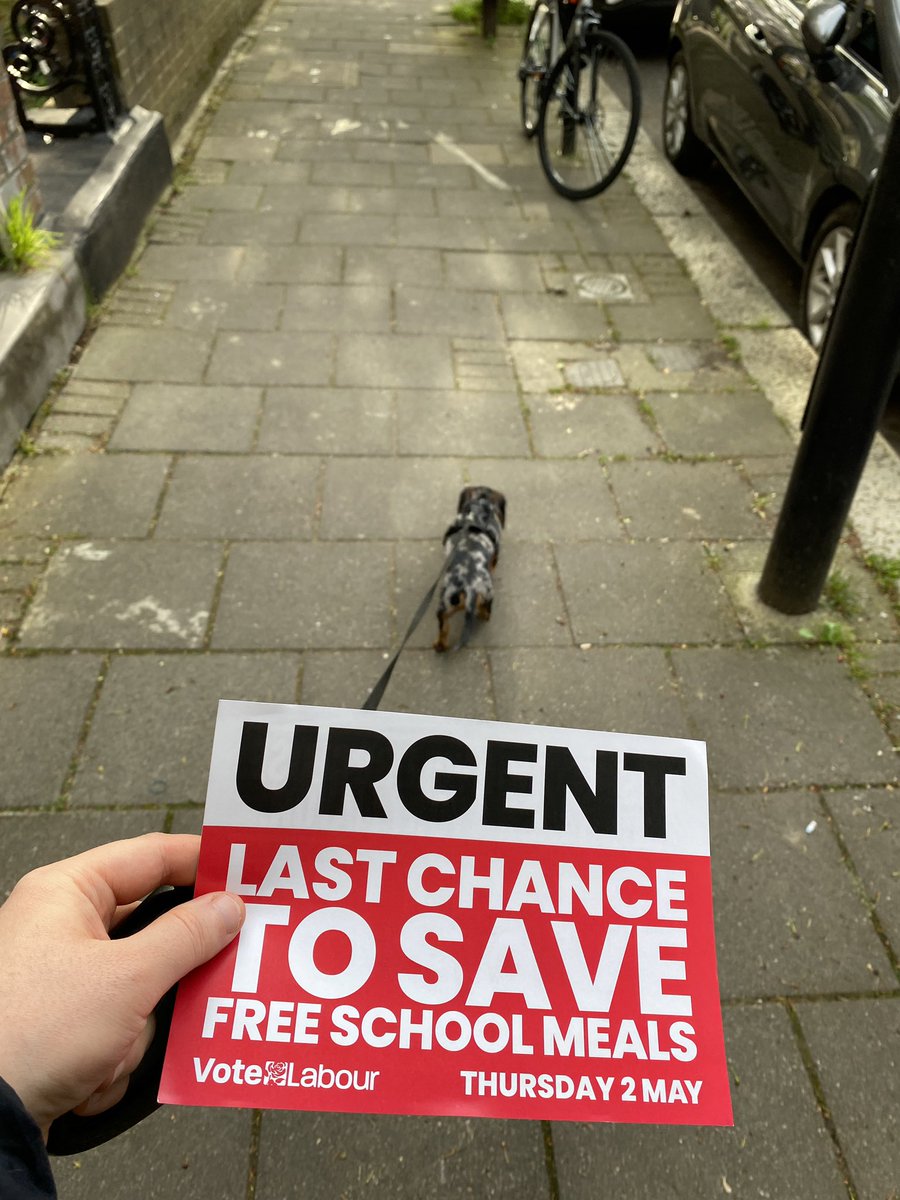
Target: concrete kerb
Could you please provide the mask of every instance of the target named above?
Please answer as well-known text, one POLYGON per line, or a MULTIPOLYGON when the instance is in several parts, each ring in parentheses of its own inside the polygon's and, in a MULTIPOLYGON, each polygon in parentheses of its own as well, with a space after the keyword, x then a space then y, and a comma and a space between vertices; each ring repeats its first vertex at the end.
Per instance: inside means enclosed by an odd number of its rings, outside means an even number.
MULTIPOLYGON (((815 352, 762 285, 742 257, 686 185, 656 149, 645 132, 641 131, 625 172, 648 213, 698 289, 702 300, 725 336, 734 339, 744 365, 786 427, 793 440, 799 443, 799 427, 817 363, 815 352)), ((878 434, 850 513, 850 522, 866 553, 900 557, 900 459, 878 434)))
POLYGON ((10 459, 24 430, 45 398, 56 372, 68 363, 73 348, 85 327, 86 313, 85 289, 73 250, 55 251, 48 266, 25 276, 9 275, 0 278, 0 469, 10 459))
POLYGON ((61 213, 48 214, 47 227, 63 235, 65 249, 53 253, 46 267, 24 275, 4 274, 0 279, 0 466, 5 466, 44 399, 56 373, 66 367, 87 324, 88 298, 102 296, 126 267, 147 218, 171 179, 172 163, 161 115, 136 107, 109 139, 109 148, 61 213))

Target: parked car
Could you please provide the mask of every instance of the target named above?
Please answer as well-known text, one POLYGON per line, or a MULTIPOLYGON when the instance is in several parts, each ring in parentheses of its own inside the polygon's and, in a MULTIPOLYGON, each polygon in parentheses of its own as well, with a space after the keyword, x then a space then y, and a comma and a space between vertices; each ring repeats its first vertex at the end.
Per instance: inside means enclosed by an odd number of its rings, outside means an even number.
POLYGON ((673 18, 668 52, 669 68, 663 108, 665 154, 684 175, 696 172, 712 151, 803 269, 800 323, 815 347, 821 346, 868 189, 878 168, 894 104, 900 95, 900 0, 814 0, 809 5, 789 0, 681 0, 673 18))

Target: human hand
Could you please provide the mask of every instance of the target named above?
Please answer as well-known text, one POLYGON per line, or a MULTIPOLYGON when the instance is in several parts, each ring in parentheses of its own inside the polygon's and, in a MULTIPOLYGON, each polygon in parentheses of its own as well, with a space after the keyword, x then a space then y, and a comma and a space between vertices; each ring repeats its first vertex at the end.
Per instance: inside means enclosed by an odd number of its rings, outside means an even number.
POLYGON ((109 931, 137 902, 159 886, 192 884, 196 874, 200 838, 188 835, 151 834, 113 843, 31 872, 16 885, 0 912, 0 1075, 14 1089, 46 1137, 51 1121, 74 1108, 84 1116, 105 1111, 124 1095, 129 1079, 153 1038, 152 1009, 175 982, 222 950, 237 934, 244 920, 244 901, 226 892, 206 894, 173 909, 130 937, 111 941, 109 931))

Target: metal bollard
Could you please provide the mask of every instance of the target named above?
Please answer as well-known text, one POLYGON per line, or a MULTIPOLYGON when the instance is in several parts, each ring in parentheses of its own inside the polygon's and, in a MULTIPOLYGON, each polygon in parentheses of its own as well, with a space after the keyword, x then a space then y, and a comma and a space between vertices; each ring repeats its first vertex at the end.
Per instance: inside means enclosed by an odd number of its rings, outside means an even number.
POLYGON ((783 613, 797 614, 814 610, 823 589, 862 472, 900 365, 900 106, 894 111, 881 162, 853 247, 811 389, 804 430, 783 505, 758 588, 760 600, 783 613))

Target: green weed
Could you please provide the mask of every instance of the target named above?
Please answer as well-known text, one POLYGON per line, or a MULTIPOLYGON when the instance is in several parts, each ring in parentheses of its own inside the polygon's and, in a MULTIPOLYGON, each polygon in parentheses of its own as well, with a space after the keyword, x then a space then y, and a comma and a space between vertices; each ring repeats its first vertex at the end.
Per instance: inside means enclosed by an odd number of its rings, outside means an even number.
POLYGON ((34 214, 27 197, 27 190, 23 189, 5 205, 0 205, 0 269, 10 270, 19 273, 41 266, 52 250, 58 246, 61 239, 59 234, 38 228, 35 223, 34 214))
POLYGON ((824 599, 829 608, 846 618, 853 618, 861 613, 861 604, 850 579, 842 572, 837 570, 829 578, 824 589, 824 599))
MULTIPOLYGON (((498 0, 497 25, 524 25, 530 16, 531 6, 522 0, 498 0)), ((461 0, 451 6, 450 13, 453 19, 462 24, 480 25, 482 17, 482 5, 481 0, 461 0)))
POLYGON ((900 559, 877 554, 871 554, 865 557, 865 564, 873 574, 880 589, 890 600, 895 614, 900 620, 900 559))

